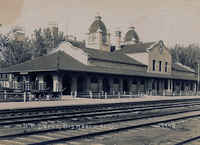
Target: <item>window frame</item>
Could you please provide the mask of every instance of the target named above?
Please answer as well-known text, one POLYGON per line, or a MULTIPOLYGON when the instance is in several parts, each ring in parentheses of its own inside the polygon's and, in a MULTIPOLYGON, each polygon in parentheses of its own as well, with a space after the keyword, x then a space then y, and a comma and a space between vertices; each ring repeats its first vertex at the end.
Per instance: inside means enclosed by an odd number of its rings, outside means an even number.
POLYGON ((162 61, 159 61, 159 72, 162 72, 162 61))
POLYGON ((156 60, 152 60, 152 71, 156 71, 156 60))
POLYGON ((168 62, 165 62, 165 72, 168 72, 168 62))

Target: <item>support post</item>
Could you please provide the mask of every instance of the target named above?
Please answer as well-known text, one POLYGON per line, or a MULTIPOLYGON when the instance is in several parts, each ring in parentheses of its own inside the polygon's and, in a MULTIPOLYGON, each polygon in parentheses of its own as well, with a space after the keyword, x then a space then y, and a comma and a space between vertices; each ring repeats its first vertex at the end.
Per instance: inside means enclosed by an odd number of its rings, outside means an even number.
POLYGON ((26 102, 26 92, 24 92, 24 102, 26 102))
POLYGON ((107 99, 107 92, 105 92, 105 99, 107 99))
POLYGON ((93 98, 92 93, 93 92, 89 91, 89 95, 91 99, 93 98))
POLYGON ((118 92, 118 97, 120 100, 120 92, 118 92))
POLYGON ((198 65, 198 76, 197 89, 197 95, 199 91, 199 79, 200 81, 199 74, 200 73, 199 66, 199 62, 198 65))
POLYGON ((74 98, 78 97, 77 96, 77 91, 74 91, 74 98))
POLYGON ((5 89, 4 94, 4 99, 6 102, 7 98, 7 93, 5 89))

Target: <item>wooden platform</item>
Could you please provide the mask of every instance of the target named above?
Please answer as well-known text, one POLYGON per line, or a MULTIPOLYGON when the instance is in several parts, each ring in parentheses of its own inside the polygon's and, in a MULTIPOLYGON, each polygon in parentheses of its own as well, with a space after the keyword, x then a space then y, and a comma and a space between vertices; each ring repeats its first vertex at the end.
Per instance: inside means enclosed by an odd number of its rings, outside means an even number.
POLYGON ((200 98, 200 96, 162 96, 144 96, 142 97, 134 98, 108 99, 87 99, 79 98, 65 97, 65 100, 61 101, 42 101, 24 102, 16 102, 0 103, 0 110, 13 109, 29 108, 44 107, 63 106, 81 105, 94 104, 99 104, 116 103, 135 102, 153 101, 160 100, 167 100, 186 99, 191 99, 200 98))

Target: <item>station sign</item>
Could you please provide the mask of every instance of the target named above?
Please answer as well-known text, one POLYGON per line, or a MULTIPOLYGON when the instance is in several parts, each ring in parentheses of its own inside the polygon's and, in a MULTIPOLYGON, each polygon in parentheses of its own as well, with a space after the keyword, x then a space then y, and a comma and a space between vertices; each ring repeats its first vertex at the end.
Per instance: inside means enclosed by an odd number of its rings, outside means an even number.
POLYGON ((20 72, 21 75, 28 75, 28 72, 20 72))

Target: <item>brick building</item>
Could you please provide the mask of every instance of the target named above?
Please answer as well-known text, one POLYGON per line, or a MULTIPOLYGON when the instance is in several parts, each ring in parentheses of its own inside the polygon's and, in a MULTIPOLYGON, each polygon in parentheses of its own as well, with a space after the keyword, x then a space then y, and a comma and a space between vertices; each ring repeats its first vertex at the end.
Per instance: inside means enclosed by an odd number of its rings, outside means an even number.
POLYGON ((88 39, 85 46, 77 45, 76 42, 68 41, 63 42, 59 47, 45 56, 39 57, 21 64, 18 64, 1 70, 1 74, 13 74, 8 81, 11 87, 15 87, 15 84, 23 81, 31 84, 39 90, 46 88, 54 92, 58 92, 63 91, 63 94, 71 94, 74 92, 101 92, 114 93, 112 92, 129 93, 142 92, 148 94, 156 94, 164 95, 166 94, 195 92, 197 87, 197 76, 194 70, 179 63, 172 63, 172 58, 168 49, 165 45, 162 40, 153 42, 141 42, 137 33, 134 27, 131 27, 126 34, 124 40, 122 40, 120 31, 116 31, 114 45, 111 45, 110 36, 100 16, 97 16, 89 28, 88 39))

